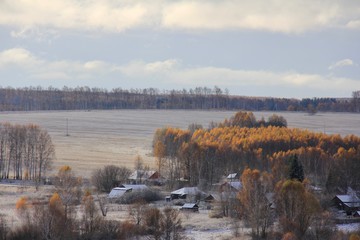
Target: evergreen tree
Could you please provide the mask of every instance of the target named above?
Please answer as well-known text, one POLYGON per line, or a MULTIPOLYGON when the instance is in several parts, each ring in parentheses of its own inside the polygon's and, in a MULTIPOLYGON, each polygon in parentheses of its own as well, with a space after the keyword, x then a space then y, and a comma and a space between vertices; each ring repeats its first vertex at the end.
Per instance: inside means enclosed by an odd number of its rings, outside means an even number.
POLYGON ((302 164, 298 161, 298 158, 296 154, 292 156, 291 156, 290 160, 289 175, 289 179, 292 180, 294 179, 300 181, 301 183, 304 179, 304 173, 302 164))

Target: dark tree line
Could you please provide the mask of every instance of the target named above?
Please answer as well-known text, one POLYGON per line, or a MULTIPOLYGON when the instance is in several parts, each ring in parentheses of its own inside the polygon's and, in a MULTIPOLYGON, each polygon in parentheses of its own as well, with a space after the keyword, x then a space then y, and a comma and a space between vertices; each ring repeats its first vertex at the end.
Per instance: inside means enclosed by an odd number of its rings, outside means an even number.
POLYGON ((236 96, 230 95, 227 89, 223 90, 216 86, 214 88, 198 87, 191 89, 161 91, 155 88, 139 89, 132 89, 128 90, 119 88, 109 90, 101 88, 90 88, 85 86, 73 88, 65 87, 59 89, 51 87, 47 88, 37 87, 15 88, 0 88, 0 111, 26 111, 49 110, 79 110, 102 109, 224 109, 228 110, 239 109, 251 111, 331 111, 350 112, 359 111, 359 94, 353 93, 353 98, 346 99, 324 98, 302 99, 270 98, 236 96))
POLYGON ((46 130, 41 129, 39 126, 31 124, 29 125, 13 125, 8 123, 0 124, 0 179, 7 179, 11 178, 18 179, 34 180, 37 181, 44 177, 51 164, 52 161, 55 156, 55 151, 50 137, 46 130))

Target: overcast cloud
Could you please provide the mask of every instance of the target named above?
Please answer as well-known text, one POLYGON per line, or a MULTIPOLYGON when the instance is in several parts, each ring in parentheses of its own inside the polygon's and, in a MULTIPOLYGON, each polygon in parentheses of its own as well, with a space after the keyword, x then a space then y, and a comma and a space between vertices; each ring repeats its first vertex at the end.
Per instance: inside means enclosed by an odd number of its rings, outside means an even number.
POLYGON ((356 0, 311 0, 296 0, 242 1, 226 0, 222 1, 204 0, 195 1, 135 0, 108 0, 98 1, 64 0, 41 1, 25 0, 12 1, 1 0, 0 8, 0 85, 4 87, 49 86, 84 86, 109 88, 136 88, 155 87, 161 89, 179 89, 200 86, 228 88, 231 94, 258 96, 291 97, 350 97, 352 91, 360 90, 360 47, 358 43, 360 36, 360 2, 356 0))

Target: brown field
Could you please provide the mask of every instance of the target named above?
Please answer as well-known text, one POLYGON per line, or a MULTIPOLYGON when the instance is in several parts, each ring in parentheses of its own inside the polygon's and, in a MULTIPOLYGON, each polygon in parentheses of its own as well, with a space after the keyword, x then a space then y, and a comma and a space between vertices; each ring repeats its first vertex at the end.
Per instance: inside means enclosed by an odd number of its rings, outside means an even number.
MULTIPOLYGON (((105 165, 111 164, 133 168, 135 156, 140 155, 146 164, 154 168, 154 159, 151 155, 153 135, 157 128, 168 126, 186 129, 189 124, 194 123, 202 124, 206 128, 211 121, 219 122, 232 116, 236 112, 224 111, 199 111, 177 110, 110 110, 105 111, 59 111, 29 112, 0 112, 0 122, 9 122, 13 124, 20 124, 35 123, 48 131, 54 143, 57 157, 53 165, 53 173, 61 166, 70 165, 76 173, 86 177, 91 175, 92 170, 100 168, 105 165), (66 137, 67 125, 69 136, 66 137)), ((344 135, 353 134, 360 136, 360 119, 359 114, 339 113, 320 113, 311 117, 305 113, 297 113, 282 112, 276 114, 284 116, 287 120, 289 127, 305 128, 313 131, 344 135)), ((254 112, 258 120, 263 116, 266 120, 273 112, 254 112)))

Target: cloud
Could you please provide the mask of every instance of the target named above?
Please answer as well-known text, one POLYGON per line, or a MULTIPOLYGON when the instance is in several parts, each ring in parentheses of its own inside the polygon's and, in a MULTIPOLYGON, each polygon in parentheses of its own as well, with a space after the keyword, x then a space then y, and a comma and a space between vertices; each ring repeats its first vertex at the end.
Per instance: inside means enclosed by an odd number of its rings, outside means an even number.
POLYGON ((340 78, 329 76, 325 76, 314 74, 299 73, 290 71, 288 72, 276 72, 257 70, 244 70, 210 67, 204 67, 202 68, 197 68, 181 70, 181 71, 173 73, 172 79, 174 79, 177 84, 186 84, 194 86, 200 86, 204 85, 207 86, 220 85, 231 89, 238 88, 245 88, 249 86, 252 86, 265 89, 269 87, 282 88, 292 88, 300 90, 307 88, 315 89, 322 91, 325 85, 328 91, 344 90, 348 89, 348 86, 355 86, 360 87, 360 82, 352 79, 340 78))
POLYGON ((16 68, 20 71, 24 71, 29 78, 46 80, 53 79, 79 79, 92 78, 116 71, 116 67, 114 65, 101 61, 90 61, 86 62, 62 60, 58 61, 48 61, 37 57, 27 50, 22 48, 14 48, 0 52, 0 69, 6 70, 8 68, 16 68))
MULTIPOLYGON (((355 89, 360 89, 360 82, 355 79, 337 77, 332 75, 327 76, 316 74, 301 73, 294 71, 277 72, 260 70, 252 70, 225 68, 213 66, 187 67, 182 64, 181 60, 177 59, 167 59, 160 61, 147 62, 141 61, 134 61, 127 64, 120 65, 99 60, 83 61, 71 61, 67 60, 49 61, 43 59, 36 56, 25 49, 19 48, 14 48, 0 52, 0 66, 2 78, 7 79, 6 73, 8 69, 16 67, 16 72, 22 72, 22 77, 27 76, 22 80, 29 83, 22 83, 22 86, 32 85, 34 81, 40 84, 51 81, 56 82, 58 86, 73 86, 84 85, 103 86, 106 79, 106 85, 112 88, 125 85, 121 84, 127 81, 129 89, 135 86, 143 88, 148 87, 174 89, 191 88, 199 86, 207 86, 211 87, 216 85, 222 88, 228 88, 233 95, 240 89, 245 89, 250 87, 259 91, 267 92, 267 89, 277 89, 280 93, 281 89, 293 89, 294 93, 286 92, 281 93, 283 96, 290 96, 297 93, 296 97, 311 89, 315 92, 325 92, 330 93, 345 92, 349 93, 355 89)), ((352 62, 346 59, 334 64, 340 66, 352 64, 352 62)), ((269 95, 280 95, 269 92, 269 95)), ((10 72, 13 79, 13 69, 10 72)))
MULTIPOLYGON (((131 79, 141 81, 141 79, 157 79, 153 84, 165 83, 173 87, 177 86, 180 88, 186 87, 209 86, 219 86, 228 88, 232 90, 244 88, 251 86, 261 89, 272 88, 277 88, 280 90, 283 88, 293 88, 298 94, 305 90, 300 89, 312 89, 321 93, 326 85, 326 91, 333 92, 351 92, 353 88, 360 88, 360 81, 348 78, 344 78, 332 76, 325 76, 317 74, 313 74, 299 73, 294 71, 280 72, 276 72, 260 70, 250 70, 223 68, 211 66, 205 67, 195 67, 187 68, 181 65, 181 61, 172 59, 160 62, 148 63, 140 61, 130 63, 121 67, 121 72, 131 79), (174 63, 169 67, 159 68, 157 72, 149 71, 149 66, 155 65, 168 66, 168 62, 174 63)), ((291 93, 282 93, 288 95, 291 93)))
POLYGON ((178 0, 174 1, 158 0, 106 0, 98 1, 64 0, 41 1, 25 0, 14 1, 10 0, 1 0, 0 5, 0 24, 16 28, 12 32, 13 37, 25 37, 37 34, 44 36, 55 34, 62 30, 120 32, 130 29, 139 28, 187 30, 212 30, 210 31, 248 29, 287 33, 299 33, 324 28, 339 27, 359 29, 360 3, 356 0, 345 0, 341 1, 333 0, 324 1, 320 0, 294 0, 290 1, 270 0, 266 1, 258 0, 249 1, 245 0, 236 1, 232 0, 217 1, 213 0, 178 0))
POLYGON ((175 68, 179 63, 179 61, 175 59, 169 59, 169 60, 153 62, 154 63, 147 63, 145 67, 146 71, 151 72, 162 72, 169 71, 175 68))
POLYGON ((20 48, 11 48, 13 49, 9 49, 2 52, 0 52, 0 68, 9 65, 20 65, 23 67, 28 67, 33 68, 42 63, 41 62, 41 61, 34 56, 28 51, 26 49, 20 48))
POLYGON ((201 0, 197 1, 185 0, 180 1, 173 1, 163 6, 162 24, 165 28, 186 29, 221 30, 226 29, 234 30, 238 29, 261 30, 286 33, 298 33, 325 28, 340 27, 347 27, 347 24, 353 25, 352 21, 357 21, 360 13, 360 3, 356 0, 346 0, 342 1, 332 0, 325 1, 319 0, 296 0, 288 1, 270 0, 266 1, 258 0, 251 1, 243 0, 236 1, 232 0, 217 1, 211 0, 201 0))
POLYGON ((352 66, 356 64, 350 59, 344 59, 342 60, 341 60, 329 66, 328 69, 331 70, 338 68, 340 68, 346 66, 352 66))
POLYGON ((347 27, 351 29, 360 29, 360 20, 358 19, 356 20, 352 20, 347 23, 346 26, 347 27))
POLYGON ((180 61, 176 59, 169 59, 162 61, 158 61, 147 63, 143 61, 133 61, 128 64, 126 64, 122 66, 118 66, 117 69, 124 74, 130 77, 143 77, 151 75, 160 75, 164 76, 170 74, 172 74, 180 64, 180 61))
POLYGON ((47 31, 43 29, 61 29, 89 31, 100 30, 110 32, 118 32, 139 26, 147 25, 147 15, 150 3, 145 1, 129 0, 116 1, 114 0, 90 1, 72 0, 60 0, 44 1, 22 0, 18 1, 4 0, 0 2, 0 25, 14 26, 19 30, 11 32, 13 37, 23 37, 32 34, 39 34, 39 31, 47 31))

